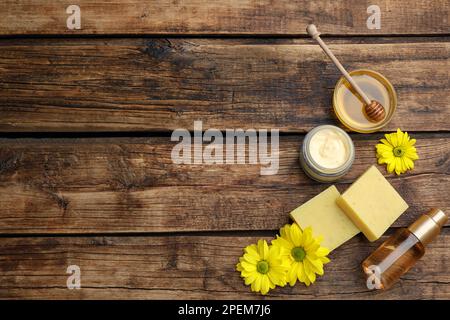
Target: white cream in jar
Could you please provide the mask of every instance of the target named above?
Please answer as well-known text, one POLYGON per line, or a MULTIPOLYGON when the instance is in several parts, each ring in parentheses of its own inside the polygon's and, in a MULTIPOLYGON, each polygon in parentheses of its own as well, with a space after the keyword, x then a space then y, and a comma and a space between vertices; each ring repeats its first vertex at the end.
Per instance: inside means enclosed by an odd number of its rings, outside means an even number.
POLYGON ((300 162, 305 172, 312 178, 318 181, 325 182, 335 181, 347 173, 353 163, 354 157, 354 145, 349 135, 344 131, 336 126, 328 125, 324 125, 315 128, 308 133, 305 137, 301 151, 300 162))
POLYGON ((324 128, 324 129, 317 131, 311 138, 309 145, 309 151, 312 158, 319 166, 330 169, 334 169, 343 165, 347 160, 349 156, 349 147, 345 137, 338 131, 333 128, 324 128))

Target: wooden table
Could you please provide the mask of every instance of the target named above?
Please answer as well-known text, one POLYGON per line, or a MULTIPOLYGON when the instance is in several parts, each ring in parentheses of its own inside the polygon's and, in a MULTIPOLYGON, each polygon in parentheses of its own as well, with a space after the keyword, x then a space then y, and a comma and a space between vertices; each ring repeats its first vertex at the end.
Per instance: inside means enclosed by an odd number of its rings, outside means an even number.
MULTIPOLYGON (((384 74, 395 85, 399 101, 394 120, 384 129, 387 133, 399 127, 415 137, 420 158, 413 171, 397 178, 378 166, 409 204, 411 208, 397 220, 383 238, 372 244, 359 235, 332 253, 324 275, 310 288, 299 285, 273 290, 268 297, 282 299, 450 299, 450 222, 422 260, 388 292, 369 292, 360 269, 360 262, 394 230, 408 225, 432 206, 450 212, 450 179, 449 2, 445 0, 428 1, 384 0, 375 1, 381 10, 381 30, 366 27, 368 1, 239 1, 235 0, 209 1, 194 0, 110 1, 77 0, 81 13, 81 29, 67 29, 67 0, 20 0, 0 2, 0 298, 124 299, 131 298, 171 299, 186 298, 260 298, 250 292, 234 269, 243 247, 261 238, 271 239, 288 220, 288 212, 329 186, 309 180, 299 167, 298 154, 305 132, 320 124, 338 124, 331 111, 331 95, 340 75, 318 46, 306 37, 305 26, 312 21, 319 26, 327 43, 348 69, 369 68, 384 74), (279 174, 262 176, 259 165, 177 165, 171 161, 171 132, 177 128, 193 129, 194 120, 203 120, 203 129, 280 129, 279 174), (81 290, 69 290, 66 286, 68 265, 79 265, 81 272, 81 290)), ((356 146, 356 160, 351 172, 336 185, 341 192, 375 161, 374 146, 382 136, 382 132, 368 135, 351 134, 356 146)))

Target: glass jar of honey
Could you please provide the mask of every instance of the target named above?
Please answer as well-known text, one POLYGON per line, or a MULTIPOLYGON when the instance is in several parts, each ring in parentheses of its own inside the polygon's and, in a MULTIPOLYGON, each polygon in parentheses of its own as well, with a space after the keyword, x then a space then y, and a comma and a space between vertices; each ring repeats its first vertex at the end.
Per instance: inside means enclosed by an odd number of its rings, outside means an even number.
POLYGON ((344 77, 341 77, 335 88, 333 98, 333 106, 335 114, 344 126, 353 131, 364 133, 371 133, 379 130, 389 123, 392 118, 397 106, 397 99, 395 90, 391 83, 381 74, 370 70, 362 69, 350 72, 351 76, 371 100, 375 100, 381 103, 385 109, 386 113, 386 117, 383 121, 376 123, 369 121, 364 114, 364 101, 352 87, 344 77))

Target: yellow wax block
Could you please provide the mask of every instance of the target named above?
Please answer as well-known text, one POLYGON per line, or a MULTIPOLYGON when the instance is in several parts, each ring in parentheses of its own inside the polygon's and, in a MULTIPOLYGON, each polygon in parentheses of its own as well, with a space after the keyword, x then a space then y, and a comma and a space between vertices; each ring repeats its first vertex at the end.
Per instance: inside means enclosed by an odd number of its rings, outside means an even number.
POLYGON ((376 241, 408 207, 408 205, 374 165, 372 166, 351 185, 337 200, 338 205, 364 234, 370 241, 376 241))
POLYGON ((291 218, 303 229, 311 226, 314 237, 322 236, 323 238, 321 245, 331 250, 333 250, 360 232, 357 228, 341 209, 337 206, 336 201, 340 195, 335 186, 331 186, 321 193, 294 210, 290 214, 291 218))

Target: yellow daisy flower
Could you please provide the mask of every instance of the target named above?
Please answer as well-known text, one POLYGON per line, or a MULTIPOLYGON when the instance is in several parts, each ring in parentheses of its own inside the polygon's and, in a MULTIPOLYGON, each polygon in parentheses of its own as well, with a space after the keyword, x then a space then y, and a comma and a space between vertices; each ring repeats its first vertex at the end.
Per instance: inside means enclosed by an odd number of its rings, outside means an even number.
POLYGON ((321 239, 313 237, 311 228, 306 228, 303 232, 297 224, 293 223, 292 225, 286 225, 280 229, 281 236, 277 235, 277 239, 272 241, 273 247, 279 247, 282 254, 288 262, 290 266, 287 276, 287 280, 292 287, 296 282, 298 280, 308 286, 316 281, 316 275, 324 275, 323 265, 331 261, 326 257, 330 251, 326 248, 320 246, 321 239))
POLYGON ((248 245, 244 250, 244 256, 240 257, 239 262, 236 266, 236 270, 241 272, 241 277, 245 278, 245 285, 251 285, 252 292, 260 292, 264 295, 268 293, 270 289, 274 289, 276 285, 281 286, 285 286, 286 282, 286 278, 287 266, 280 255, 279 247, 269 246, 265 240, 259 240, 257 244, 248 245))
POLYGON ((385 139, 381 139, 379 144, 376 145, 378 164, 387 164, 387 169, 389 173, 395 172, 398 175, 404 173, 408 170, 412 170, 414 167, 414 160, 420 159, 414 146, 416 139, 410 139, 410 138, 407 132, 403 132, 398 128, 396 133, 385 134, 385 139))

